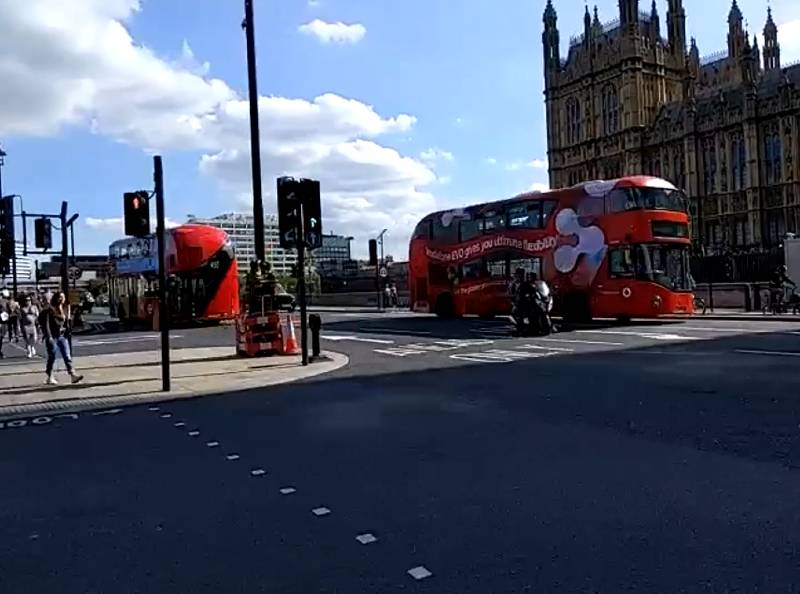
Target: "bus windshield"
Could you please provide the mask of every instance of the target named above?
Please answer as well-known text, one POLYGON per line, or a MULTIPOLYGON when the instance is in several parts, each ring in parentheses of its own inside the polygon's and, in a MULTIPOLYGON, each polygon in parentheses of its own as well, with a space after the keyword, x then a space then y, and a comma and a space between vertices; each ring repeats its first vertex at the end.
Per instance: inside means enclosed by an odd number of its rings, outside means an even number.
POLYGON ((612 278, 632 278, 656 283, 673 291, 692 291, 690 275, 689 258, 689 250, 688 246, 669 244, 641 244, 612 249, 609 254, 610 272, 612 278))
POLYGON ((679 190, 645 187, 616 188, 608 194, 609 212, 622 212, 632 210, 663 210, 683 212, 687 212, 687 202, 684 194, 679 190))

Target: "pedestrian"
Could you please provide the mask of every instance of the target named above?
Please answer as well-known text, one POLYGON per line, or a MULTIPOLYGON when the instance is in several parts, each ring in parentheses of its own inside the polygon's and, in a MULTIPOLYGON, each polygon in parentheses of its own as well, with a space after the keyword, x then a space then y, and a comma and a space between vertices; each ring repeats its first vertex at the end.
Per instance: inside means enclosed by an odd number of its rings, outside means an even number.
POLYGON ((30 295, 23 296, 22 306, 20 312, 20 324, 23 337, 26 343, 27 351, 27 356, 29 359, 37 356, 35 345, 37 338, 37 325, 40 312, 39 308, 32 300, 30 295))
POLYGON ((3 349, 3 343, 9 317, 8 311, 9 295, 8 290, 4 289, 0 293, 0 359, 4 358, 3 349))
POLYGON ((52 298, 50 306, 40 314, 40 322, 47 351, 47 358, 46 371, 47 377, 45 383, 53 386, 58 383, 54 374, 54 368, 56 357, 56 352, 59 351, 73 383, 79 383, 84 377, 75 373, 70 351, 69 336, 71 329, 71 322, 70 309, 63 292, 55 292, 52 298))
POLYGON ((10 343, 13 336, 14 342, 18 343, 19 339, 20 305, 18 300, 19 296, 15 295, 11 297, 8 306, 8 312, 9 316, 8 323, 8 339, 10 343))

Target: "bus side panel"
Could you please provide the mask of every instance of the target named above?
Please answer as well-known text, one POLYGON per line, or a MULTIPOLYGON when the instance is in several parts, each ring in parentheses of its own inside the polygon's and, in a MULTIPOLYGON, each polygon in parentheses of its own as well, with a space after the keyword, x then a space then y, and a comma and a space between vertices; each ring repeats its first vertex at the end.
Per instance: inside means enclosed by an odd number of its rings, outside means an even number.
POLYGON ((212 298, 209 302, 203 314, 204 319, 234 319, 240 314, 239 293, 239 282, 237 261, 233 259, 229 268, 225 271, 223 279, 219 284, 212 298))

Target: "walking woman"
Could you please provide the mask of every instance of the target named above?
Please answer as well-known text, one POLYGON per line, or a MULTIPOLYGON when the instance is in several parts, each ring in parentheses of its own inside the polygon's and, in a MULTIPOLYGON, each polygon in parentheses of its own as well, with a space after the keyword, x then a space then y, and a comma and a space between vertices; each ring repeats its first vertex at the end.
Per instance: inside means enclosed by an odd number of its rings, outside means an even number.
POLYGON ((22 305, 20 315, 20 324, 24 340, 25 340, 27 351, 27 358, 33 358, 37 356, 35 345, 37 338, 37 326, 39 315, 39 308, 32 300, 30 295, 25 295, 22 300, 22 305))
POLYGON ((54 374, 54 368, 57 349, 61 355, 73 383, 79 383, 84 377, 76 374, 73 367, 68 339, 71 327, 70 309, 63 292, 57 292, 52 296, 51 305, 41 315, 40 323, 47 351, 47 358, 46 371, 47 375, 46 384, 54 385, 58 383, 54 374))

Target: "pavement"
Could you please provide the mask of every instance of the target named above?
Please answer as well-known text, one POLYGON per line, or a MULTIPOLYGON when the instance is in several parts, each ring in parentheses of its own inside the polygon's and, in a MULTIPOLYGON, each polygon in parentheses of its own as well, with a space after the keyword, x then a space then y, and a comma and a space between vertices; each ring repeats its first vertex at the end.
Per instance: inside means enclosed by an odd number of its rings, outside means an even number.
MULTIPOLYGON (((713 320, 653 321, 629 324, 601 323, 565 329, 550 337, 514 338, 506 320, 439 320, 430 316, 331 312, 324 315, 323 347, 349 356, 349 364, 327 374, 293 383, 183 400, 61 415, 25 416, 0 423, 0 471, 3 477, 0 546, 1 592, 192 592, 370 593, 409 592, 794 592, 800 583, 800 323, 783 321, 713 320)), ((174 348, 207 348, 228 339, 229 328, 182 330, 174 348)), ((81 357, 152 345, 125 333, 110 344, 83 344, 81 357)))

